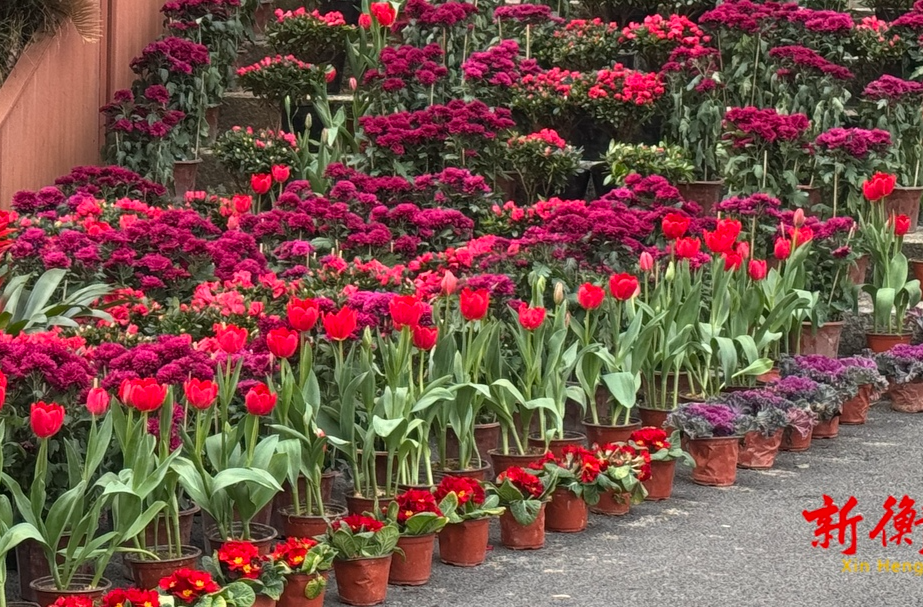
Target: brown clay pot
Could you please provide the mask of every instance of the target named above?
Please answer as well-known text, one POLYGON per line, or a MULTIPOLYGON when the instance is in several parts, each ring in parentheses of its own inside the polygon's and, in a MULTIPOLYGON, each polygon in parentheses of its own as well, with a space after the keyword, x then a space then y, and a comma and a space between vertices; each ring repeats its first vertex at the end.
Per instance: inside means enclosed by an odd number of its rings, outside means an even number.
MULTIPOLYGON (((20 595, 26 602, 34 602, 38 599, 30 584, 34 580, 50 576, 51 572, 46 558, 40 544, 33 539, 26 539, 16 547, 17 570, 20 582, 20 595)), ((64 549, 70 538, 69 534, 63 534, 58 545, 59 550, 64 549)), ((59 554, 55 557, 58 563, 63 563, 63 556, 59 554)), ((81 569, 80 573, 90 573, 91 569, 87 567, 81 569)))
MULTIPOLYGON (((293 505, 294 496, 291 485, 287 480, 282 484, 283 490, 276 497, 273 502, 273 510, 270 524, 277 529, 283 529, 283 521, 280 510, 293 505)), ((324 471, 321 477, 321 499, 324 504, 329 504, 332 500, 332 493, 334 484, 339 472, 335 471, 324 471)), ((299 496, 302 501, 307 493, 307 478, 303 476, 299 476, 298 481, 299 496)))
POLYGON ((800 339, 800 354, 805 355, 821 355, 831 358, 836 358, 838 353, 839 345, 844 324, 844 321, 827 322, 815 330, 811 322, 803 322, 800 339))
POLYGON ((838 437, 839 420, 839 416, 835 416, 831 419, 826 421, 819 421, 812 431, 812 439, 830 439, 838 437))
POLYGON ((507 509, 500 517, 501 543, 504 547, 514 550, 530 550, 543 548, 545 541, 545 515, 546 503, 542 503, 535 521, 528 525, 521 525, 507 509))
MULTIPOLYGON (((564 447, 570 445, 585 446, 587 443, 587 436, 581 433, 575 432, 564 432, 564 438, 555 438, 550 441, 548 448, 557 458, 562 456, 564 447)), ((545 442, 543 438, 537 435, 530 435, 528 438, 528 445, 530 449, 541 451, 545 450, 545 442)))
POLYGON ((347 605, 362 606, 376 605, 385 601, 387 594, 388 578, 391 562, 393 555, 389 554, 385 556, 346 560, 334 560, 334 569, 337 585, 339 600, 347 605))
POLYGON ((703 485, 712 486, 730 486, 734 484, 736 476, 740 436, 693 439, 686 440, 685 450, 694 458, 696 464, 692 474, 693 482, 703 485))
MULTIPOLYGON (((146 545, 156 546, 168 544, 167 524, 165 516, 159 515, 145 530, 145 539, 146 545)), ((179 512, 180 540, 180 545, 185 546, 189 546, 191 542, 192 529, 194 521, 194 516, 201 510, 199 506, 194 505, 190 508, 179 512)))
POLYGON ((629 514, 630 508, 630 496, 626 494, 619 495, 613 489, 599 494, 599 500, 596 504, 589 507, 590 512, 610 516, 621 516, 629 514))
POLYGON ((497 450, 493 450, 489 452, 492 462, 494 476, 497 476, 511 467, 518 467, 527 468, 531 464, 539 461, 544 457, 544 453, 514 454, 502 454, 497 450))
POLYGON ((806 185, 798 185, 797 189, 806 195, 806 204, 805 208, 810 209, 822 203, 823 202, 822 198, 821 189, 818 187, 806 185))
POLYGON ((756 384, 762 383, 764 384, 772 382, 779 379, 781 377, 780 370, 774 367, 765 373, 760 374, 755 376, 756 384))
POLYGON ((920 209, 920 199, 923 192, 923 188, 915 187, 896 187, 892 193, 884 201, 886 213, 890 216, 892 214, 898 215, 902 214, 907 215, 910 220, 910 226, 909 233, 916 232, 919 221, 920 209))
POLYGON ((585 530, 588 522, 588 507, 585 501, 565 488, 558 488, 553 492, 551 500, 546 506, 545 519, 545 531, 572 533, 585 530))
POLYGON ((218 125, 220 106, 213 106, 206 109, 204 117, 207 127, 206 147, 211 147, 216 141, 218 133, 218 125))
MULTIPOLYGON (((195 569, 198 559, 202 555, 202 551, 195 546, 183 545, 181 557, 163 558, 159 560, 145 559, 142 555, 131 553, 126 553, 123 558, 130 570, 134 584, 139 588, 148 590, 157 588, 161 579, 169 576, 177 570, 185 568, 195 569)), ((157 547, 149 549, 156 554, 167 554, 167 547, 157 547)))
POLYGON ((868 348, 875 353, 881 353, 889 350, 896 345, 908 345, 911 343, 912 333, 895 334, 866 333, 866 340, 868 348))
POLYGON ((255 10, 253 18, 254 20, 253 27, 255 33, 263 33, 266 27, 272 18, 275 6, 275 0, 260 0, 255 10))
POLYGON ((285 537, 310 538, 326 533, 330 521, 347 514, 347 507, 337 504, 325 505, 325 515, 295 515, 291 506, 279 509, 279 515, 282 522, 282 533, 285 537))
MULTIPOLYGON (((469 478, 481 481, 486 481, 490 470, 490 464, 485 460, 478 466, 462 470, 457 469, 458 464, 457 460, 449 460, 445 468, 434 470, 434 478, 437 484, 442 477, 447 476, 469 478)), ((474 466, 474 462, 471 463, 474 466)))
MULTIPOLYGON (((500 440, 500 426, 499 422, 484 424, 476 424, 474 428, 474 435, 477 452, 483 459, 487 459, 488 452, 498 447, 500 440)), ((457 458, 459 454, 458 438, 450 427, 446 437, 446 458, 457 458)))
POLYGON ((783 430, 779 429, 775 433, 768 437, 757 431, 747 432, 741 439, 741 445, 738 452, 738 467, 748 469, 768 469, 772 467, 779 450, 782 438, 783 430))
MULTIPOLYGON (((375 500, 361 495, 346 495, 346 506, 349 514, 362 514, 366 512, 375 512, 375 500)), ((387 498, 381 495, 378 499, 378 505, 381 510, 387 509, 393 498, 387 498)))
POLYGON ((390 567, 388 583, 393 585, 412 586, 418 586, 426 584, 431 576, 436 534, 432 533, 421 536, 401 536, 396 546, 405 552, 402 556, 398 551, 393 555, 390 567))
POLYGON ((176 161, 173 168, 173 182, 174 200, 177 202, 183 202, 187 192, 195 190, 196 180, 198 169, 202 161, 201 159, 193 159, 195 160, 176 161))
POLYGON ((311 575, 300 573, 292 573, 286 577, 284 589, 277 603, 277 607, 323 607, 325 591, 327 583, 328 571, 323 571, 316 575, 311 575), (315 579, 320 582, 312 585, 309 591, 309 586, 315 579), (307 594, 312 594, 316 592, 316 596, 308 598, 307 594))
MULTIPOLYGON (((383 484, 387 477, 388 452, 384 451, 375 451, 375 468, 376 480, 379 484, 383 484)), ((358 449, 358 453, 361 459, 362 453, 362 449, 358 449)), ((393 470, 397 470, 396 461, 393 465, 393 470)))
POLYGON ((671 411, 669 410, 651 409, 639 406, 638 411, 642 428, 643 427, 654 427, 662 429, 665 429, 666 420, 671 411))
POLYGON ((689 183, 678 183, 676 186, 681 196, 688 201, 693 201, 699 204, 702 208, 702 215, 708 215, 721 200, 723 189, 723 181, 696 181, 689 183))
POLYGON ((919 260, 910 260, 911 276, 919 280, 923 285, 923 261, 919 260))
POLYGON ((7 607, 40 607, 38 603, 31 602, 25 601, 7 601, 7 607))
POLYGON ((791 427, 786 427, 783 431, 782 441, 780 445, 780 451, 797 452, 802 452, 808 450, 810 446, 812 437, 812 433, 808 433, 807 436, 802 436, 798 431, 791 427))
POLYGON ((490 518, 481 518, 446 525, 438 534, 439 542, 439 557, 442 562, 451 565, 463 567, 471 567, 479 565, 485 560, 488 544, 490 518))
POLYGON ((676 460, 662 461, 656 460, 650 462, 651 468, 651 474, 650 478, 641 482, 649 494, 645 498, 646 501, 660 501, 668 499, 671 495, 674 482, 676 460))
POLYGON ((864 254, 853 262, 849 267, 847 277, 850 282, 855 285, 860 285, 864 284, 869 262, 869 256, 864 254))
POLYGON ((591 446, 595 444, 602 446, 609 443, 620 442, 627 442, 631 434, 642 426, 642 422, 637 419, 632 419, 629 424, 619 425, 612 425, 604 423, 609 420, 600 419, 601 424, 594 424, 588 420, 584 420, 584 425, 586 429, 587 443, 591 446))
MULTIPOLYGON (((257 523, 251 523, 250 527, 251 533, 251 538, 249 541, 258 549, 260 554, 264 556, 271 553, 272 544, 278 536, 277 530, 268 525, 257 523)), ((205 549, 208 554, 219 547, 225 542, 234 539, 243 539, 243 528, 242 524, 238 522, 233 522, 231 528, 231 533, 229 538, 221 537, 217 527, 213 526, 206 528, 205 533, 205 549)))
POLYGON ((867 415, 871 404, 872 394, 872 386, 868 384, 859 386, 857 395, 843 403, 839 423, 847 425, 858 425, 865 424, 867 420, 867 415))
POLYGON ((890 388, 889 393, 891 401, 891 409, 895 411, 907 413, 917 413, 923 411, 923 382, 911 382, 902 384, 895 384, 890 388))
POLYGON ((252 607, 276 607, 276 600, 264 594, 257 593, 252 607))
POLYGON ((111 582, 107 579, 101 578, 98 586, 91 587, 93 576, 89 575, 78 574, 73 577, 72 583, 67 589, 56 589, 53 577, 49 576, 39 578, 31 581, 29 585, 33 592, 39 605, 46 606, 52 605, 60 596, 85 596, 95 601, 101 598, 112 586, 111 582))

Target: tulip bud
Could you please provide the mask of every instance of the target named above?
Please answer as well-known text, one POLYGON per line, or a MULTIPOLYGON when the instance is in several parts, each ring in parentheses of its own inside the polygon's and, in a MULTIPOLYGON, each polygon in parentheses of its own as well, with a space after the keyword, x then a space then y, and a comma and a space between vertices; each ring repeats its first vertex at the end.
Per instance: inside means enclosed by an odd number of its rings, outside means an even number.
POLYGON ((639 258, 639 266, 641 271, 646 272, 651 272, 654 267, 654 260, 652 256, 649 252, 645 251, 646 252, 642 252, 639 258))
POLYGON ((362 346, 365 348, 371 348, 373 343, 372 334, 370 328, 366 327, 363 331, 362 338, 362 346))
POLYGON ((675 264, 671 261, 668 265, 664 274, 664 279, 668 281, 672 281, 675 276, 675 264))
POLYGON ((441 285, 442 294, 447 295, 452 295, 456 291, 457 287, 457 279, 453 273, 449 270, 447 270, 444 275, 442 280, 441 285))
POLYGON ((540 276, 536 279, 536 283, 535 287, 536 291, 540 293, 544 293, 546 286, 546 279, 540 276))
POLYGON ((349 89, 352 91, 356 91, 358 87, 357 79, 354 77, 350 77, 348 83, 349 89))
POLYGON ((795 210, 793 217, 793 225, 796 227, 801 227, 805 222, 805 215, 803 209, 800 208, 795 210))
POLYGON ((313 119, 311 114, 310 113, 306 115, 304 122, 306 132, 309 132, 313 123, 313 119))
POLYGON ((563 283, 557 282, 554 287, 553 298, 555 304, 559 306, 563 303, 565 297, 563 283))

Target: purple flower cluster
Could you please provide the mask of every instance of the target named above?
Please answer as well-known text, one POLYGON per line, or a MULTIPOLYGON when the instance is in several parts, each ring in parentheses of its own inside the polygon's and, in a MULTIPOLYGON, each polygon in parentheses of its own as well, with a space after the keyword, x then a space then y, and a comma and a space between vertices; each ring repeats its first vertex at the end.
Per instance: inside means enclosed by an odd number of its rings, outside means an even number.
POLYGON ((106 166, 79 166, 72 168, 70 173, 55 180, 55 185, 67 196, 79 193, 109 200, 125 198, 140 200, 148 204, 161 205, 165 203, 166 189, 163 185, 143 178, 133 171, 114 165, 106 166))
POLYGON ((511 20, 524 24, 539 25, 551 23, 556 24, 564 23, 564 20, 554 15, 550 6, 542 4, 521 4, 517 5, 506 5, 497 7, 494 11, 494 18, 496 21, 511 20))
POLYGON ((438 5, 429 3, 425 0, 408 0, 402 11, 405 16, 420 25, 444 27, 451 27, 465 21, 478 12, 477 6, 466 2, 452 0, 438 5))
MULTIPOLYGON (((170 442, 169 447, 172 452, 178 449, 182 446, 182 439, 179 431, 185 419, 185 412, 183 407, 178 404, 174 404, 170 427, 170 442)), ((160 439, 160 420, 159 416, 153 415, 148 420, 147 432, 160 439)))
POLYGON ((160 383, 178 386, 189 378, 210 379, 214 378, 214 362, 208 354, 193 348, 191 337, 187 335, 159 335, 155 342, 145 343, 129 348, 115 343, 104 343, 91 352, 91 359, 98 373, 106 375, 101 385, 108 390, 117 390, 123 380, 153 377, 160 383))
POLYGON ((241 4, 240 0, 170 0, 162 6, 161 11, 169 19, 187 23, 207 16, 212 18, 219 17, 225 19, 234 13, 241 4))
POLYGON ((465 80, 476 83, 483 83, 496 87, 509 87, 520 80, 524 74, 539 74, 542 70, 533 59, 525 60, 520 57, 520 48, 515 40, 504 40, 485 51, 475 52, 461 65, 465 80))
POLYGON ((750 106, 741 108, 732 108, 725 114, 725 129, 731 132, 725 133, 724 137, 732 141, 735 148, 745 147, 752 144, 758 145, 780 141, 795 141, 801 138, 810 126, 807 116, 799 113, 788 115, 780 114, 771 108, 758 108, 750 106))
POLYGON ((923 97, 923 83, 905 80, 886 74, 868 84, 863 91, 862 96, 867 99, 872 100, 886 100, 890 102, 912 101, 916 103, 923 97))
POLYGON ((131 61, 130 67, 136 74, 155 73, 162 69, 166 69, 170 72, 188 75, 193 73, 195 69, 210 63, 209 51, 206 46, 181 38, 171 36, 151 43, 143 49, 142 54, 131 61))
POLYGON ((793 45, 776 47, 769 51, 769 57, 783 60, 783 64, 789 64, 796 68, 809 68, 823 74, 828 75, 838 80, 851 80, 854 76, 848 69, 827 60, 814 51, 806 47, 793 45))
POLYGON ((790 401, 798 403, 808 403, 817 401, 823 398, 825 392, 823 385, 808 377, 794 375, 790 375, 782 378, 770 384, 769 389, 781 397, 790 401))
POLYGON ((671 426, 677 427, 692 438, 723 437, 738 435, 743 419, 740 411, 725 404, 715 403, 692 403, 683 405, 670 414, 668 420, 671 426))
POLYGON ((442 63, 444 53, 441 47, 434 42, 422 48, 406 45, 395 47, 386 47, 381 51, 380 58, 381 69, 374 71, 367 71, 364 79, 366 83, 380 82, 383 90, 387 92, 399 91, 407 88, 412 79, 424 86, 429 87, 447 76, 448 70, 442 63))
POLYGON ((748 196, 739 196, 730 198, 723 201, 716 205, 715 210, 723 214, 727 214, 739 217, 761 217, 766 215, 770 215, 781 208, 781 201, 773 197, 763 193, 759 193, 748 196))
POLYGON ((915 5, 913 10, 902 15, 890 23, 890 28, 904 28, 918 32, 923 32, 923 6, 920 10, 915 5))
POLYGON ((170 97, 166 87, 156 84, 147 87, 142 95, 135 99, 130 90, 116 91, 114 101, 102 107, 99 111, 106 117, 106 127, 108 131, 153 140, 165 139, 177 125, 185 119, 186 114, 179 110, 172 110, 168 108, 170 97))
POLYGON ((11 387, 17 385, 27 390, 26 399, 31 403, 36 396, 33 390, 37 387, 47 400, 60 399, 62 403, 76 402, 77 397, 90 387, 95 375, 91 366, 72 344, 53 333, 23 335, 13 338, 6 336, 0 343, 0 368, 7 377, 11 387))
POLYGON ((857 159, 865 159, 872 153, 880 155, 886 154, 892 143, 890 133, 884 130, 878 129, 869 130, 858 128, 846 128, 836 127, 822 133, 814 140, 814 147, 817 152, 829 155, 836 155, 843 153, 857 159))
POLYGON ((706 12, 700 17, 699 22, 703 26, 715 28, 720 27, 731 30, 737 30, 749 34, 754 34, 773 24, 787 15, 799 10, 798 4, 793 2, 784 4, 772 1, 757 4, 748 0, 733 0, 722 3, 715 8, 706 12))
POLYGON ((800 8, 799 10, 788 12, 786 16, 789 22, 800 24, 808 31, 827 35, 837 35, 848 36, 854 28, 854 22, 851 15, 830 10, 815 10, 807 8, 800 8))

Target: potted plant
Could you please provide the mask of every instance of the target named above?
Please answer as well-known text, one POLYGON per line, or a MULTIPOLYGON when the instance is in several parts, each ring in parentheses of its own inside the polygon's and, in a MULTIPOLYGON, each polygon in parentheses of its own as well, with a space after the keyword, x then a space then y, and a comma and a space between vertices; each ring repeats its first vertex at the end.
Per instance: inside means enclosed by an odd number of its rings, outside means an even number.
POLYGON ((891 386, 888 392, 891 400, 891 409, 896 411, 910 413, 923 411, 923 346, 913 346, 900 344, 887 351, 876 354, 875 359, 881 374, 890 380, 891 386))
POLYGON ((839 423, 849 425, 860 425, 865 423, 870 405, 889 389, 888 379, 880 373, 875 359, 859 356, 838 359, 844 370, 841 375, 842 379, 838 384, 845 393, 839 423))
POLYGON ((542 465, 545 475, 552 479, 555 488, 545 512, 545 531, 572 533, 581 532, 587 528, 589 506, 598 503, 601 490, 602 461, 596 453, 578 445, 566 445, 559 457, 550 452, 546 453, 542 465))
POLYGON ((788 114, 802 113, 810 117, 815 130, 821 131, 836 127, 843 123, 846 102, 851 96, 847 87, 854 76, 850 70, 825 58, 809 47, 798 45, 776 46, 768 51, 768 56, 776 69, 771 85, 776 95, 776 107, 786 110, 788 114))
POLYGON ((274 607, 284 588, 283 568, 251 542, 233 540, 224 543, 214 553, 212 557, 203 557, 202 566, 220 585, 226 586, 234 582, 240 582, 250 587, 255 594, 254 607, 274 607))
POLYGON ((271 174, 274 166, 295 166, 299 150, 295 134, 269 129, 254 130, 251 126, 244 128, 235 126, 218 137, 213 148, 213 153, 220 163, 231 175, 240 190, 245 190, 252 175, 261 174, 271 174))
POLYGON ((725 403, 734 408, 747 417, 745 434, 741 438, 741 445, 738 455, 738 466, 743 468, 758 469, 768 469, 773 466, 782 438, 784 428, 788 426, 787 410, 791 407, 791 403, 768 389, 756 389, 731 393, 723 397, 725 403))
POLYGON ((255 600, 255 594, 252 588, 241 581, 234 582, 224 587, 218 584, 208 572, 194 569, 180 569, 160 581, 159 587, 165 595, 169 596, 177 607, 207 607, 217 601, 232 607, 253 607, 255 600))
POLYGON ((616 63, 610 68, 602 69, 582 75, 575 82, 576 94, 580 100, 583 108, 611 138, 621 141, 635 141, 640 132, 640 127, 655 114, 657 103, 666 91, 659 73, 645 72, 628 69, 620 63, 616 63))
POLYGON ((528 204, 557 195, 563 194, 569 181, 581 171, 580 163, 582 151, 568 144, 552 129, 542 129, 538 132, 512 137, 507 142, 506 160, 521 194, 509 197, 528 204))
POLYGON ((469 478, 445 476, 433 492, 440 509, 448 522, 439 534, 439 557, 442 562, 453 566, 470 567, 480 565, 485 560, 488 544, 489 518, 503 514, 504 509, 498 506, 499 498, 495 495, 487 496, 480 482, 469 478))
MULTIPOLYGON (((0 558, 6 558, 10 551, 27 539, 41 543, 42 539, 40 532, 30 523, 26 522, 13 523, 13 508, 8 496, 0 494, 0 558)), ((7 575, 7 566, 0 566, 0 607, 7 607, 7 600, 5 586, 7 575)), ((0 422, 0 443, 3 443, 6 436, 5 422, 0 422)), ((0 470, 3 470, 3 457, 2 450, 0 450, 0 470)), ((6 379, 4 375, 2 384, 6 385, 6 379)), ((5 393, 0 400, 5 400, 5 393)), ((18 607, 25 607, 20 603, 18 607)))
POLYGON ((826 384, 817 382, 808 377, 787 374, 791 371, 791 366, 783 364, 781 369, 782 377, 768 384, 767 388, 794 405, 787 410, 788 423, 784 429, 780 450, 798 452, 807 450, 810 446, 813 431, 818 422, 818 411, 824 407, 820 404, 834 400, 834 389, 826 384))
POLYGON ((634 173, 643 177, 659 175, 672 184, 692 182, 694 168, 684 148, 662 142, 656 146, 641 144, 622 143, 612 140, 604 158, 609 170, 604 183, 621 185, 629 174, 634 173))
POLYGON ((694 458, 693 481, 698 484, 714 486, 729 486, 735 483, 740 438, 747 429, 749 423, 747 417, 737 410, 725 404, 719 403, 689 403, 681 405, 668 416, 667 424, 681 432, 685 441, 684 449, 694 458))
POLYGON ((689 466, 694 466, 695 462, 679 445, 680 436, 675 430, 668 440, 667 432, 663 428, 649 427, 642 427, 632 433, 629 439, 629 444, 639 449, 646 449, 650 455, 650 478, 642 482, 647 492, 645 500, 652 501, 659 501, 668 499, 672 493, 676 463, 679 459, 689 466))
POLYGON ((395 585, 419 586, 427 583, 431 575, 433 552, 437 535, 449 521, 441 512, 432 491, 421 489, 410 489, 397 495, 388 508, 387 517, 389 522, 397 525, 401 535, 397 545, 400 553, 392 559, 388 582, 395 585))
POLYGON ((884 168, 884 162, 892 144, 890 132, 880 129, 844 128, 837 126, 820 133, 813 142, 814 160, 812 179, 817 178, 819 184, 832 191, 832 201, 829 205, 824 202, 823 207, 831 207, 830 214, 835 217, 845 207, 839 206, 844 203, 850 214, 857 215, 863 207, 862 192, 862 184, 867 176, 884 168))
POLYGON ((272 555, 272 560, 282 568, 284 580, 284 587, 277 603, 278 607, 322 607, 324 602, 324 594, 327 584, 327 578, 336 553, 328 543, 309 538, 288 537, 285 541, 277 544, 272 555))
POLYGON ((357 31, 355 26, 347 24, 342 13, 333 10, 322 14, 319 10, 308 11, 303 7, 292 10, 275 9, 275 20, 269 23, 266 29, 266 38, 273 50, 282 56, 291 55, 304 62, 327 65, 331 65, 342 75, 346 57, 346 41, 357 31))
POLYGON ((501 542, 505 547, 515 550, 528 550, 544 548, 545 536, 545 508, 554 489, 554 479, 550 477, 543 477, 536 471, 513 466, 500 473, 497 477, 496 482, 487 486, 487 493, 497 496, 499 506, 506 509, 500 517, 501 542))
POLYGON ((842 405, 845 400, 852 397, 846 377, 845 367, 838 359, 815 355, 786 357, 780 362, 780 371, 784 380, 790 375, 795 375, 813 380, 816 385, 801 384, 802 397, 808 401, 818 420, 812 432, 812 438, 833 438, 837 436, 842 405))
POLYGON ((631 504, 641 503, 645 499, 647 492, 642 482, 650 479, 651 468, 650 463, 650 452, 645 449, 635 449, 632 445, 621 443, 617 444, 612 443, 601 446, 597 445, 593 448, 600 465, 599 486, 599 499, 596 504, 589 505, 591 512, 613 516, 627 515, 631 504))
POLYGON ((387 594, 388 578, 392 558, 399 540, 400 534, 396 524, 382 522, 368 516, 351 514, 333 523, 327 533, 327 540, 336 553, 334 564, 339 600, 347 605, 374 605, 384 602, 387 594))

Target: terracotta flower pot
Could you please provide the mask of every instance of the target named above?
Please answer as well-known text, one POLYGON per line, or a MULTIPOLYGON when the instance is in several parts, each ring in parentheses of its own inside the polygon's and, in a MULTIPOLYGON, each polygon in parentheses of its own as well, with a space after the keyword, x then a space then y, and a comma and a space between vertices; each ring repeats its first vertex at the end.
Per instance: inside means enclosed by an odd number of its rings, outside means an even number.
POLYGON ((449 460, 442 469, 434 470, 434 477, 437 483, 442 477, 447 476, 469 478, 480 481, 486 481, 490 470, 490 464, 485 460, 479 465, 476 464, 476 460, 472 460, 472 467, 465 469, 458 469, 458 464, 457 460, 449 460))
POLYGON ((586 438, 587 444, 591 446, 595 444, 602 446, 609 443, 620 442, 627 442, 630 436, 633 432, 641 427, 642 423, 639 419, 633 419, 627 424, 621 424, 613 425, 605 423, 609 420, 600 419, 601 424, 595 424, 588 420, 584 420, 584 424, 586 431, 586 438))
POLYGON ((174 200, 177 202, 182 202, 187 192, 195 190, 196 180, 198 169, 202 161, 201 159, 193 159, 195 160, 175 161, 173 169, 173 182, 174 200))
MULTIPOLYGON (((292 506, 294 498, 294 494, 290 483, 286 480, 282 484, 283 489, 281 493, 277 494, 272 503, 273 507, 270 523, 276 529, 283 530, 284 525, 282 516, 280 510, 292 506)), ((335 471, 324 471, 321 477, 321 500, 325 505, 331 503, 332 499, 332 492, 334 484, 339 472, 335 471)), ((299 498, 303 501, 307 493, 307 478, 299 475, 298 482, 299 498)))
POLYGON ((276 607, 276 600, 264 594, 257 593, 252 607, 276 607))
POLYGON ((218 126, 220 106, 213 106, 207 108, 204 116, 207 127, 207 136, 205 142, 206 147, 210 147, 215 144, 218 134, 218 126))
POLYGON ((618 494, 615 490, 612 490, 600 493, 599 500, 596 504, 589 507, 590 512, 610 516, 621 516, 629 514, 630 508, 630 497, 626 494, 618 494))
MULTIPOLYGON (((15 547, 18 574, 20 582, 20 596, 29 603, 37 601, 37 595, 30 585, 33 580, 50 576, 51 572, 46 558, 40 544, 33 539, 27 539, 15 547)), ((59 550, 64 549, 69 541, 71 535, 64 533, 61 538, 58 545, 59 550)), ((91 568, 87 566, 80 569, 80 573, 91 573, 91 568)), ((63 556, 59 554, 55 557, 58 563, 63 563, 63 556)))
POLYGON ((804 193, 806 197, 806 203, 805 208, 810 209, 817 205, 821 204, 823 202, 821 188, 807 185, 798 185, 797 188, 800 192, 804 193))
POLYGON ((518 467, 527 468, 531 464, 539 461, 544 457, 544 453, 516 454, 505 454, 501 453, 497 450, 493 450, 488 453, 492 461, 493 473, 495 477, 511 467, 518 467))
POLYGON ((277 602, 277 607, 323 607, 327 582, 328 572, 324 571, 316 575, 311 575, 300 573, 292 573, 286 577, 284 588, 277 602))
POLYGON ((91 586, 93 575, 88 575, 79 574, 74 576, 71 585, 65 589, 57 589, 53 577, 49 576, 39 578, 31 581, 29 587, 33 590, 38 604, 44 606, 52 605, 60 596, 82 596, 87 597, 95 601, 101 598, 112 586, 111 582, 107 579, 101 578, 98 587, 91 586))
POLYGON ((573 533, 585 530, 588 522, 588 507, 585 501, 565 488, 558 488, 553 492, 551 500, 546 506, 545 519, 545 530, 554 532, 573 533))
POLYGON ((439 557, 442 562, 451 565, 463 567, 471 567, 479 565, 484 562, 487 553, 490 518, 480 518, 446 525, 438 534, 439 548, 439 557))
POLYGON ((864 254, 855 260, 849 267, 847 277, 850 282, 855 285, 859 285, 864 284, 869 262, 869 256, 864 254))
POLYGON ((800 339, 800 354, 805 355, 821 355, 830 358, 836 358, 838 353, 839 345, 844 324, 844 321, 828 322, 814 330, 812 323, 803 321, 800 339))
POLYGON ((739 436, 693 439, 687 439, 685 448, 695 460, 695 467, 692 474, 693 482, 703 485, 712 486, 730 486, 735 483, 739 448, 739 436))
POLYGON ((798 431, 791 427, 786 427, 783 431, 783 437, 780 446, 780 451, 801 452, 808 450, 810 446, 813 432, 809 432, 806 436, 802 436, 798 431))
POLYGON ((638 412, 642 428, 643 427, 657 427, 655 428, 665 429, 666 419, 671 412, 670 410, 654 409, 642 407, 638 407, 638 412))
POLYGON ((909 232, 912 233, 916 231, 919 222, 921 194, 923 194, 923 188, 917 187, 896 187, 892 193, 884 201, 885 209, 888 214, 907 215, 910 220, 910 227, 909 232))
POLYGON ((872 393, 872 386, 868 384, 859 386, 857 395, 843 403, 842 410, 839 423, 847 425, 860 425, 866 423, 868 411, 871 405, 872 393))
POLYGON ((748 432, 741 438, 741 445, 738 452, 738 467, 748 469, 770 469, 773 465, 781 443, 783 430, 779 429, 770 436, 764 436, 761 432, 755 431, 748 432))
POLYGON ((645 498, 646 501, 660 501, 668 499, 671 495, 674 482, 676 464, 676 460, 662 461, 656 460, 650 462, 651 468, 651 478, 641 482, 649 494, 645 498))
MULTIPOLYGON (((488 452, 498 447, 500 440, 500 426, 499 422, 484 424, 476 424, 474 428, 474 435, 476 448, 482 459, 487 459, 488 452)), ((458 438, 450 427, 446 437, 446 454, 447 458, 457 458, 459 454, 458 438)))
POLYGON ((395 553, 392 558, 388 582, 393 585, 418 586, 426 584, 431 576, 436 534, 433 533, 421 536, 401 536, 398 542, 397 547, 403 550, 404 554, 395 553))
POLYGON ((356 606, 368 606, 380 604, 386 600, 388 583, 388 578, 393 555, 389 554, 384 556, 345 560, 334 560, 334 569, 337 585, 339 600, 343 603, 356 606))
MULTIPOLYGON (((346 495, 346 506, 349 514, 362 514, 366 512, 375 512, 375 499, 359 495, 346 495)), ((381 496, 378 499, 378 505, 379 509, 387 509, 393 498, 381 496)))
POLYGON ((838 437, 839 420, 839 416, 835 416, 831 419, 826 421, 819 421, 812 431, 812 439, 830 439, 838 437))
POLYGON ((7 601, 7 607, 42 607, 37 603, 26 601, 7 601))
MULTIPOLYGON (((160 514, 153 522, 146 527, 145 532, 145 539, 146 545, 158 546, 168 544, 168 538, 166 517, 160 514)), ((180 538, 180 545, 188 547, 191 543, 192 529, 195 515, 201 510, 199 506, 194 505, 190 508, 179 512, 180 538)))
POLYGON ((723 181, 696 181, 689 183, 678 183, 676 186, 681 196, 688 201, 693 201, 699 204, 702 208, 702 215, 705 216, 709 215, 716 205, 721 201, 723 189, 723 181))
MULTIPOLYGON (((260 554, 264 556, 270 554, 273 541, 278 537, 278 531, 269 526, 257 523, 251 523, 250 527, 251 531, 251 537, 249 541, 256 546, 260 554)), ((222 537, 217 527, 213 526, 207 528, 205 534, 205 549, 209 554, 219 547, 225 542, 234 539, 243 539, 243 525, 238 522, 233 522, 231 528, 230 537, 222 537)))
POLYGON ((253 20, 254 18, 253 27, 255 33, 263 33, 267 25, 272 18, 275 5, 275 0, 260 0, 254 13, 253 20))
POLYGON ((779 379, 781 375, 780 369, 773 367, 769 371, 755 376, 755 379, 758 384, 762 383, 763 384, 769 383, 779 379))
MULTIPOLYGON (((551 439, 548 448, 557 458, 562 455, 564 447, 570 445, 585 446, 587 443, 587 436, 581 433, 566 431, 563 438, 557 438, 551 439)), ((528 438, 528 445, 530 449, 542 451, 545 449, 545 441, 540 435, 530 435, 528 438)))
MULTIPOLYGON (((128 565, 131 572, 134 585, 142 589, 156 589, 161 579, 169 576, 177 570, 185 568, 195 569, 198 559, 203 553, 198 547, 185 545, 182 548, 182 556, 156 560, 144 558, 141 554, 126 553, 123 558, 128 565)), ((157 547, 149 550, 158 554, 167 554, 167 547, 157 547)))
POLYGON ((908 345, 911 343, 912 333, 894 334, 888 334, 872 333, 866 332, 866 338, 867 346, 875 353, 881 353, 889 350, 896 345, 908 345))
POLYGON ((546 503, 542 503, 535 521, 528 525, 521 525, 507 509, 500 517, 501 542, 503 546, 513 550, 530 550, 543 548, 545 541, 545 515, 546 503))
POLYGON ((911 276, 916 279, 921 281, 921 284, 923 284, 923 261, 919 260, 910 260, 911 276))
POLYGON ((911 382, 902 384, 894 384, 889 391, 889 395, 891 399, 891 409, 895 411, 907 413, 917 413, 923 411, 923 382, 911 382))
POLYGON ((344 506, 336 504, 325 505, 325 515, 295 515, 291 506, 278 510, 282 524, 282 534, 287 537, 310 538, 326 533, 330 521, 347 514, 349 510, 344 506))

